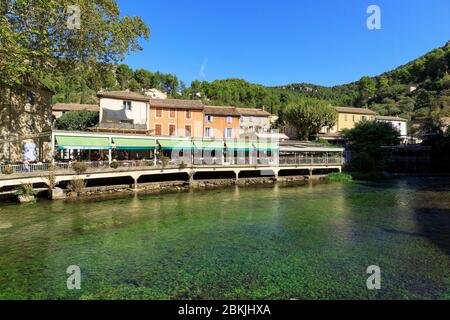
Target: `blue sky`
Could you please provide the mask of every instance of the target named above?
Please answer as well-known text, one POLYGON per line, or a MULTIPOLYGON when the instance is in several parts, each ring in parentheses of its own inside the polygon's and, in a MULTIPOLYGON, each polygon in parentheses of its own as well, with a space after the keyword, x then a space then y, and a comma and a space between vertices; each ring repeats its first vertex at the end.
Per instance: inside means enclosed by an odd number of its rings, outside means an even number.
POLYGON ((324 85, 335 85, 355 81, 365 75, 373 76, 392 69, 420 56, 434 48, 444 45, 450 38, 450 0, 444 0, 313 0, 169 0, 117 0, 123 14, 141 16, 151 30, 151 39, 142 43, 144 51, 130 54, 124 61, 132 67, 175 74, 189 85, 192 80, 212 80, 230 78, 242 78, 248 81, 265 85, 279 85, 302 82, 324 85), (370 30, 366 27, 367 7, 373 3, 381 8, 381 30, 370 30))

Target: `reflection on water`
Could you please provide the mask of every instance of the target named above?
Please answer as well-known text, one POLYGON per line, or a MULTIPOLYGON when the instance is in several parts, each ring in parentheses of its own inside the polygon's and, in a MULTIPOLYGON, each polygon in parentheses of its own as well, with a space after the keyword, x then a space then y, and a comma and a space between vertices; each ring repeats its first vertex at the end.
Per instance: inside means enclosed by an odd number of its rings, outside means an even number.
POLYGON ((364 299, 449 298, 450 242, 450 186, 448 178, 409 178, 380 183, 326 184, 245 188, 236 187, 160 195, 135 195, 112 199, 63 202, 42 202, 30 205, 0 205, 0 298, 144 299, 199 298, 248 299, 359 298, 364 299), (67 291, 65 269, 72 264, 81 266, 83 283, 81 291, 67 291), (382 290, 370 291, 365 288, 367 266, 376 264, 382 269, 382 290))

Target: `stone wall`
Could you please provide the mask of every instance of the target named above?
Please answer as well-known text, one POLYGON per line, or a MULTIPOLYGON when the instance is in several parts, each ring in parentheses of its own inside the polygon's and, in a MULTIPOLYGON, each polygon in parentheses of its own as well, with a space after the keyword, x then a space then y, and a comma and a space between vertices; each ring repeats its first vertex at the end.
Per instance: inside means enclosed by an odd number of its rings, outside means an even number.
POLYGON ((50 137, 51 133, 52 111, 51 99, 53 94, 47 89, 36 89, 29 87, 24 87, 20 89, 0 88, 0 161, 18 162, 23 161, 24 153, 24 144, 33 142, 36 146, 36 151, 37 161, 51 161, 51 144, 50 137))

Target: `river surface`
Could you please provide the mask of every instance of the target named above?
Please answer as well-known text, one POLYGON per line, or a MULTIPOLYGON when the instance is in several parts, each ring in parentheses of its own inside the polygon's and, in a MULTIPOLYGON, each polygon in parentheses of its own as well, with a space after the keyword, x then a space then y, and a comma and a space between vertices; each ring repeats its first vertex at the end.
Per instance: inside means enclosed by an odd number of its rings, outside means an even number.
POLYGON ((58 202, 42 201, 30 205, 0 204, 0 299, 450 299, 450 178, 402 178, 380 183, 340 183, 293 186, 237 187, 171 194, 126 196, 112 198, 58 202), (79 266, 81 271, 81 290, 67 290, 67 268, 72 265, 79 266), (377 265, 381 271, 381 290, 367 290, 367 267, 377 265))

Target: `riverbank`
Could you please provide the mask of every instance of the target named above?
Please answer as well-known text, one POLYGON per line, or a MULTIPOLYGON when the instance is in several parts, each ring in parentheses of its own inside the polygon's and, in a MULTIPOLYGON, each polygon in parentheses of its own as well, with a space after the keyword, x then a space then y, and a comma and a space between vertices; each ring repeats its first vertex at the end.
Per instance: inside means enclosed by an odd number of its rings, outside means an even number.
MULTIPOLYGON (((255 177, 235 179, 207 179, 186 181, 182 180, 141 183, 136 187, 128 184, 121 184, 100 186, 88 187, 83 187, 75 192, 69 188, 65 189, 56 189, 52 191, 44 188, 37 190, 36 195, 37 199, 58 200, 99 197, 100 198, 106 195, 135 194, 159 194, 181 192, 186 192, 192 189, 208 189, 219 188, 236 185, 244 186, 270 185, 275 183, 286 184, 311 181, 325 181, 328 175, 320 175, 308 176, 300 175, 298 176, 286 176, 275 178, 271 176, 255 177), (56 198, 54 194, 58 195, 56 198)), ((12 194, 3 195, 0 200, 12 202, 16 200, 16 196, 12 194)))
POLYGON ((293 184, 301 182, 316 181, 325 181, 328 175, 317 175, 315 176, 294 176, 278 177, 278 179, 271 177, 258 177, 234 179, 214 179, 194 180, 190 182, 182 181, 173 181, 144 183, 140 183, 138 188, 133 188, 128 185, 121 185, 94 187, 86 187, 77 194, 64 189, 65 197, 69 199, 99 197, 106 195, 123 194, 161 194, 181 192, 186 192, 192 189, 214 189, 237 185, 243 187, 247 186, 270 185, 277 183, 282 184, 293 184))

